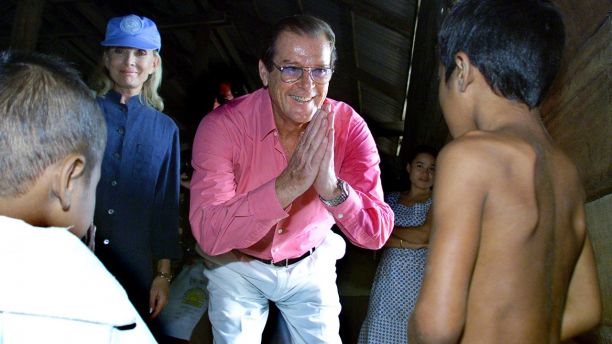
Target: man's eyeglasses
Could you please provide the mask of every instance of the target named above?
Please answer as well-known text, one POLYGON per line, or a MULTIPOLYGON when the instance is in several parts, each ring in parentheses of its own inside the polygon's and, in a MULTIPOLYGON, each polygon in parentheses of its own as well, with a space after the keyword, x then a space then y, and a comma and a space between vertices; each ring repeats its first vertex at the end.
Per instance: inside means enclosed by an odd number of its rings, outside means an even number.
POLYGON ((310 78, 317 84, 324 84, 329 82, 332 76, 333 72, 333 68, 311 67, 283 66, 279 66, 274 63, 272 63, 274 67, 280 71, 281 76, 281 80, 286 83, 292 83, 302 78, 305 71, 309 74, 310 78))

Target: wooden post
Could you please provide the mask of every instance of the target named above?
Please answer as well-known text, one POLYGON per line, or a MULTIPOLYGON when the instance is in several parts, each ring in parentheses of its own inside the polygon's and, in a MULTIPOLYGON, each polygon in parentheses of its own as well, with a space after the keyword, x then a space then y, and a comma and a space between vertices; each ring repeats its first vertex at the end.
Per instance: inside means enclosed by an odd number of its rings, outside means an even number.
POLYGON ((195 52, 192 59, 193 63, 193 75, 196 80, 203 76, 208 74, 209 70, 209 66, 208 49, 211 42, 211 29, 206 26, 198 27, 195 39, 196 43, 196 47, 195 52))
POLYGON ((438 80, 437 76, 438 60, 436 53, 437 33, 443 17, 442 9, 447 7, 448 0, 422 0, 418 16, 418 25, 414 36, 415 44, 412 60, 412 69, 408 91, 403 140, 400 153, 400 162, 404 165, 413 147, 422 144, 428 144, 437 148, 442 146, 446 143, 448 136, 448 130, 438 104, 438 80))
POLYGON ((10 47, 14 50, 19 50, 29 52, 34 51, 36 47, 39 34, 39 30, 42 22, 42 15, 45 3, 45 0, 19 0, 17 4, 16 12, 12 30, 10 47))

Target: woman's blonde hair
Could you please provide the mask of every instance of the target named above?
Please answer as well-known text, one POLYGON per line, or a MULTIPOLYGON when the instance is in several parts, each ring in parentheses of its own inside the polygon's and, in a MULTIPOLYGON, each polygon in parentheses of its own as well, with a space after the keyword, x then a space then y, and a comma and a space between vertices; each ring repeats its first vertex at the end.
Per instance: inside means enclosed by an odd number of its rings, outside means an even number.
MULTIPOLYGON (((141 92, 139 96, 140 102, 144 104, 152 107, 159 111, 163 111, 164 105, 163 100, 158 93, 162 80, 162 60, 157 50, 153 50, 154 56, 158 58, 159 63, 156 69, 143 84, 141 92)), ((113 87, 114 83, 104 63, 104 55, 94 71, 89 81, 90 86, 94 91, 96 96, 105 96, 113 87)), ((106 54, 107 50, 103 53, 106 54)))

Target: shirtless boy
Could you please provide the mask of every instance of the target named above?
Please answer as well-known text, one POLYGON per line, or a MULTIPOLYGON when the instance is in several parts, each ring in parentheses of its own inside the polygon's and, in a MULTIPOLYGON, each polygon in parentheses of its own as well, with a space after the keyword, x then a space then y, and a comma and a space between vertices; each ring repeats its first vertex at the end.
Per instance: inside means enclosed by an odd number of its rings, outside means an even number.
POLYGON ((409 325, 410 343, 496 342, 511 343, 557 343, 597 326, 601 316, 601 302, 593 254, 585 223, 584 194, 576 168, 566 155, 557 148, 540 120, 538 109, 558 70, 564 43, 564 28, 559 12, 547 1, 463 0, 452 9, 442 26, 438 37, 441 57, 439 95, 446 122, 454 139, 438 156, 431 244, 423 287, 409 325))

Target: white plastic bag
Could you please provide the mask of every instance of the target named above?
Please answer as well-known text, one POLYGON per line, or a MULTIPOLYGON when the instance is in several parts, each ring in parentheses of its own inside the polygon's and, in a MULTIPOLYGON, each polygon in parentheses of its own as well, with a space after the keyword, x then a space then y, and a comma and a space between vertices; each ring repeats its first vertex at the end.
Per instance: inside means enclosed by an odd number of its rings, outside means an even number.
POLYGON ((180 273, 175 278, 170 288, 169 301, 160 314, 159 321, 162 331, 165 335, 185 340, 189 340, 192 332, 194 328, 207 309, 208 305, 208 298, 206 294, 206 280, 203 274, 204 265, 202 259, 197 259, 193 264, 184 266, 180 273))

